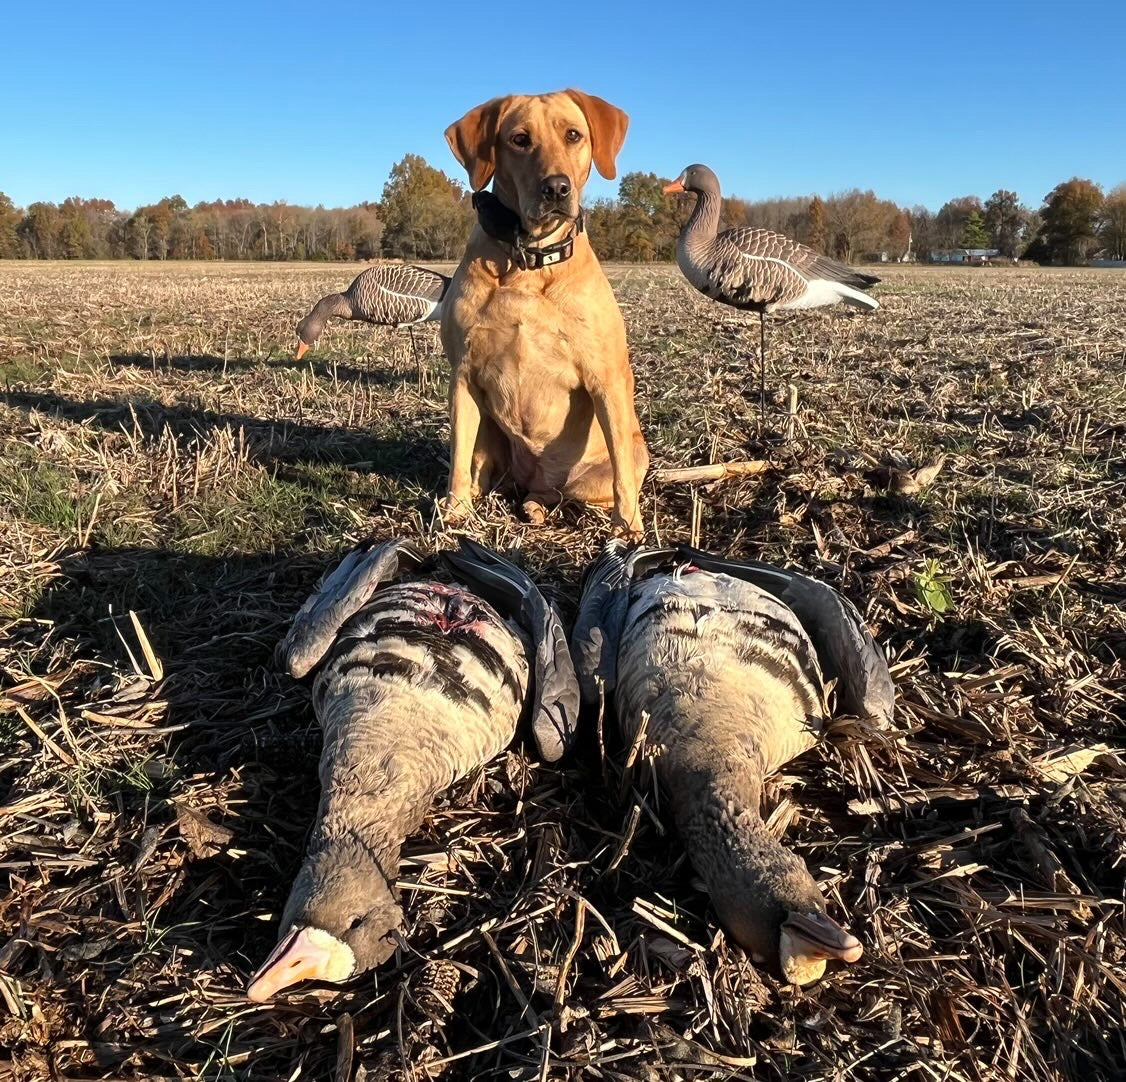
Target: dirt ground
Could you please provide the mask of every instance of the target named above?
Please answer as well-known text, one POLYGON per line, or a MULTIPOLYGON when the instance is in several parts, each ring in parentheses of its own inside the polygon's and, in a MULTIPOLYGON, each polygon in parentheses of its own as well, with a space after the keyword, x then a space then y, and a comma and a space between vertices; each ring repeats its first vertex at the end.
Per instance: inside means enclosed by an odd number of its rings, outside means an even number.
MULTIPOLYGON (((560 769, 540 766, 521 745, 448 794, 404 851, 405 944, 388 964, 333 996, 305 988, 264 1007, 243 998, 244 981, 269 950, 315 807, 319 738, 306 690, 276 670, 271 651, 320 574, 356 539, 407 533, 437 547, 454 543, 433 521, 431 498, 445 479, 445 367, 433 326, 408 332, 337 324, 302 362, 292 360, 293 325, 319 295, 348 285, 349 266, 0 264, 0 812, 0 1071, 16 1079, 628 1078, 1106 1080, 1126 1077, 1126 741, 1126 273, 1021 269, 883 269, 876 313, 821 312, 769 320, 769 408, 760 421, 753 363, 758 323, 691 292, 673 268, 610 270, 628 324, 641 419, 658 467, 765 458, 763 474, 706 485, 646 482, 643 505, 650 538, 786 562, 820 575, 854 599, 888 652, 900 693, 894 733, 846 720, 767 787, 769 820, 817 875, 831 908, 866 945, 863 960, 800 992, 776 983, 725 942, 642 769, 625 778, 611 721, 603 754, 593 724, 560 769)), ((606 515, 565 509, 532 528, 502 499, 490 498, 468 532, 523 561, 570 619, 581 569, 606 536, 606 515)))

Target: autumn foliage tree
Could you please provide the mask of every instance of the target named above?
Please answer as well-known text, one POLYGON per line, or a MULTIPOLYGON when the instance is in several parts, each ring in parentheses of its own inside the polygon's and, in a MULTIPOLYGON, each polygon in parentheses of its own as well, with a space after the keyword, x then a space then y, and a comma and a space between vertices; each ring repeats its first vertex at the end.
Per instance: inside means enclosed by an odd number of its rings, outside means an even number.
POLYGON ((1046 197, 1040 212, 1042 220, 1041 239, 1051 261, 1069 264, 1081 263, 1086 260, 1098 245, 1098 229, 1104 201, 1103 191, 1099 185, 1090 180, 1074 177, 1056 186, 1046 197))
MULTIPOLYGON (((1114 188, 1106 197, 1102 207, 1099 234, 1099 240, 1106 249, 1109 258, 1117 260, 1126 260, 1126 182, 1114 188)), ((2 222, 2 208, 0 208, 0 222, 2 222)), ((0 233, 0 245, 2 245, 2 233, 0 233)))
POLYGON ((806 236, 804 242, 816 251, 824 253, 827 251, 828 237, 828 222, 824 200, 815 194, 810 201, 806 213, 806 236))
POLYGON ((20 244, 18 232, 18 228, 23 218, 22 214, 14 205, 11 199, 4 193, 0 192, 0 258, 16 258, 20 252, 20 244))
MULTIPOLYGON (((407 155, 392 168, 380 202, 368 201, 349 207, 300 206, 281 201, 260 204, 241 198, 189 203, 176 194, 126 212, 107 199, 71 197, 58 204, 39 200, 22 211, 0 192, 0 258, 203 260, 369 260, 381 257, 451 261, 460 258, 474 218, 468 195, 461 184, 416 155, 407 155)), ((999 189, 984 203, 972 194, 947 201, 936 214, 919 205, 906 210, 870 191, 853 190, 825 196, 777 196, 753 201, 729 195, 721 203, 721 228, 746 226, 772 229, 825 253, 851 261, 873 257, 899 259, 909 250, 922 261, 944 248, 995 247, 1005 254, 1043 261, 1078 261, 1102 245, 1112 257, 1126 257, 1126 185, 1120 185, 1104 199, 1098 185, 1073 178, 1052 190, 1043 207, 1044 223, 1008 189, 999 189)), ((665 177, 633 171, 622 176, 616 198, 592 200, 584 209, 587 233, 601 259, 630 261, 673 260, 678 235, 690 216, 696 198, 664 196, 665 177)))
POLYGON ((384 224, 383 248, 408 259, 453 259, 458 257, 468 238, 474 219, 462 184, 430 165, 420 155, 408 154, 394 166, 383 190, 382 213, 384 224))
POLYGON ((980 198, 974 195, 967 195, 947 201, 935 215, 934 223, 936 247, 943 249, 951 249, 971 246, 963 243, 968 221, 973 214, 982 215, 984 209, 980 198))

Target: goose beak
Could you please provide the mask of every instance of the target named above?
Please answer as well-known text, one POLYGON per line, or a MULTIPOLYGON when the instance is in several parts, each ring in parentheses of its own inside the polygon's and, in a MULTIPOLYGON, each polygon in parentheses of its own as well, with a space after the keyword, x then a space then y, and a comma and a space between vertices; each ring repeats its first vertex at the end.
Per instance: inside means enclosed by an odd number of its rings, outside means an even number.
POLYGON ((686 191, 682 179, 678 178, 663 187, 662 191, 666 194, 682 193, 686 191))
POLYGON ((309 348, 309 345, 303 341, 299 340, 296 348, 295 359, 300 360, 309 348))
POLYGON ((301 981, 312 979, 336 983, 347 979, 355 969, 355 959, 352 951, 346 944, 321 929, 308 927, 295 928, 277 946, 249 982, 246 993, 248 1000, 258 1003, 266 1002, 279 992, 301 981))
POLYGON ((782 926, 780 945, 780 963, 783 976, 791 983, 801 985, 812 983, 823 976, 827 960, 833 959, 848 963, 856 962, 863 954, 862 943, 826 914, 791 912, 782 926))

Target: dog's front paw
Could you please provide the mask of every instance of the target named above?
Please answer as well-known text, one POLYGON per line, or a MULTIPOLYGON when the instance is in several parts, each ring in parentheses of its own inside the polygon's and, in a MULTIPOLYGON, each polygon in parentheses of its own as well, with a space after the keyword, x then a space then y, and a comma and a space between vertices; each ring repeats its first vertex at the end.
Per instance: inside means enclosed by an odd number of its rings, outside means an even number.
POLYGON ((471 502, 453 494, 449 494, 436 502, 436 508, 442 523, 446 526, 455 526, 464 522, 469 516, 471 512, 471 502))
POLYGON ((644 538, 644 532, 640 512, 635 512, 632 520, 628 521, 616 511, 611 515, 611 536, 633 542, 639 542, 644 538))
POLYGON ((522 509, 526 519, 531 525, 543 525, 546 521, 547 516, 545 507, 539 502, 532 499, 528 499, 523 502, 522 509))

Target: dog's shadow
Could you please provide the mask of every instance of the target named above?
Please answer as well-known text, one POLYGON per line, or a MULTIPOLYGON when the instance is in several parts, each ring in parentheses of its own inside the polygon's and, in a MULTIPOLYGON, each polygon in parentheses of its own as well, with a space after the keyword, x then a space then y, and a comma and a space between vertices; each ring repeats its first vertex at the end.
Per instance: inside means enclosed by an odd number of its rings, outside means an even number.
POLYGON ((389 421, 386 436, 346 425, 262 418, 248 414, 218 412, 192 405, 167 405, 145 398, 70 399, 47 391, 0 390, 0 403, 31 413, 35 411, 69 422, 137 436, 153 449, 170 436, 180 451, 193 452, 220 431, 239 435, 248 459, 255 464, 285 472, 285 467, 335 464, 392 478, 428 491, 435 491, 445 471, 446 446, 437 436, 420 433, 415 426, 407 429, 404 421, 389 421))
MULTIPOLYGON (((393 387, 412 383, 418 378, 413 366, 397 368, 381 367, 362 368, 355 365, 305 357, 301 361, 291 357, 271 357, 267 359, 226 358, 213 354, 188 354, 170 355, 131 353, 111 354, 108 361, 116 368, 132 368, 157 373, 168 370, 186 373, 217 373, 221 375, 262 371, 273 371, 281 373, 312 373, 316 378, 385 387, 393 387)), ((429 354, 425 351, 416 354, 416 358, 429 360, 429 354)))

